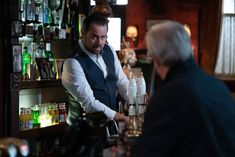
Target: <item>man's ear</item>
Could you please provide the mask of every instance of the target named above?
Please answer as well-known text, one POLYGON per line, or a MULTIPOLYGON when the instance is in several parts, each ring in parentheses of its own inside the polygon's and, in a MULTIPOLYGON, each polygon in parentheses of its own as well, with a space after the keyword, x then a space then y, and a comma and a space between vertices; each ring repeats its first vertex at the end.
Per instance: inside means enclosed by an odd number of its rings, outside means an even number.
POLYGON ((165 64, 162 64, 159 58, 155 56, 152 58, 154 63, 154 67, 156 72, 160 77, 160 78, 164 80, 165 79, 168 72, 170 68, 169 67, 164 65, 165 64))
POLYGON ((154 63, 155 69, 160 67, 161 65, 159 58, 155 56, 152 57, 154 63))

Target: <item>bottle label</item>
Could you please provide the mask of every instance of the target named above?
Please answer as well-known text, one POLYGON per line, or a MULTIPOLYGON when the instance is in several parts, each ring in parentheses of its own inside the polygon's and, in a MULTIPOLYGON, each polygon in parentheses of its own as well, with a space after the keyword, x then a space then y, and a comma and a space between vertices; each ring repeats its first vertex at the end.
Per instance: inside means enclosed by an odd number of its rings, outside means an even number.
POLYGON ((59 114, 56 114, 55 119, 56 124, 58 124, 60 122, 60 118, 59 114))
POLYGON ((32 129, 33 128, 33 124, 32 120, 29 120, 28 123, 28 129, 32 129))
POLYGON ((61 123, 65 122, 65 118, 64 114, 60 114, 60 123, 61 123))

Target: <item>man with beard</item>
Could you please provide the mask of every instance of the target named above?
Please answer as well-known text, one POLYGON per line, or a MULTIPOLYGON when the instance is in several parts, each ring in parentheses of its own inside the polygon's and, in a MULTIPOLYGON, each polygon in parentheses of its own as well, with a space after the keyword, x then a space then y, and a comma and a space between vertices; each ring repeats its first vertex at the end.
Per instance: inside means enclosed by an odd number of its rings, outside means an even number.
POLYGON ((121 65, 116 53, 112 47, 106 41, 107 37, 108 27, 108 19, 103 16, 95 14, 91 14, 84 19, 83 24, 81 31, 82 36, 78 43, 77 49, 75 49, 70 57, 66 59, 63 65, 62 80, 63 85, 66 89, 68 93, 69 97, 69 107, 67 121, 68 125, 73 125, 81 114, 83 110, 88 113, 94 112, 101 111, 105 114, 108 119, 113 119, 117 121, 121 120, 128 121, 128 117, 115 111, 116 109, 116 96, 118 91, 124 100, 128 101, 128 86, 129 82, 125 74, 123 73, 121 65))

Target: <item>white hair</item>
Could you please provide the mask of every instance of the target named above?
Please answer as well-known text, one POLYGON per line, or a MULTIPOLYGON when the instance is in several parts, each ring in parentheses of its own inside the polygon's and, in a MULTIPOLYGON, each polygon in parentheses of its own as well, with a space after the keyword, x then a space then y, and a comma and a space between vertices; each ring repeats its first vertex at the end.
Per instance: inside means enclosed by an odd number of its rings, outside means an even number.
POLYGON ((163 22, 155 25, 151 27, 151 29, 147 32, 146 37, 146 43, 148 51, 150 55, 158 57, 161 63, 169 67, 170 67, 179 61, 184 61, 191 57, 192 57, 192 49, 191 42, 190 38, 188 34, 185 30, 182 24, 179 23, 174 21, 165 21, 163 22))

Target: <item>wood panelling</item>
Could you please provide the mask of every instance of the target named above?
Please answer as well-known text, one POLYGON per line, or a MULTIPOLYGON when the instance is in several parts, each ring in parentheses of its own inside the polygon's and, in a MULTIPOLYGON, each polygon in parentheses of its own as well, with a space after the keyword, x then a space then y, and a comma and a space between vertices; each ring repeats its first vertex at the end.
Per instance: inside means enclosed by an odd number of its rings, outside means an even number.
MULTIPOLYGON (((2 78, 3 72, 3 53, 2 55, 3 49, 3 32, 2 34, 3 29, 2 26, 3 26, 1 22, 0 27, 0 76, 1 74, 0 79, 0 128, 3 128, 3 101, 4 103, 3 98, 3 76, 2 78)), ((0 5, 0 16, 4 15, 3 14, 3 5, 0 5)), ((0 129, 0 137, 4 136, 3 135, 3 129, 0 129)))
POLYGON ((175 20, 180 22, 183 24, 188 24, 191 28, 191 33, 192 43, 196 60, 198 61, 198 54, 199 24, 199 16, 201 4, 201 0, 161 0, 161 4, 158 0, 129 0, 129 2, 126 8, 126 27, 129 25, 136 25, 138 29, 139 33, 139 37, 138 38, 139 42, 138 47, 139 49, 146 48, 145 41, 145 34, 147 31, 147 20, 160 20, 164 19, 175 20), (164 8, 161 10, 159 10, 159 7, 154 5, 162 5, 160 6, 164 8), (158 9, 157 11, 154 11, 154 8, 158 9), (153 2, 156 1, 155 3, 153 2))

